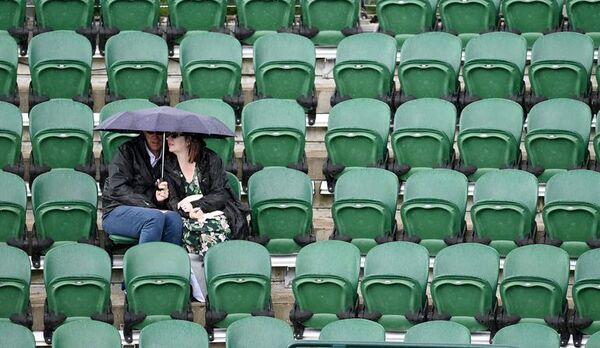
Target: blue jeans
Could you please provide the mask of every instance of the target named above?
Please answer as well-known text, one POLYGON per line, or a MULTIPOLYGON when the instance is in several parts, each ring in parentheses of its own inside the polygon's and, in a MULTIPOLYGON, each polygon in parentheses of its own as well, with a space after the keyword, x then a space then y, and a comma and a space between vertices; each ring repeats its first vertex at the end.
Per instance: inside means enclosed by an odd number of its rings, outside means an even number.
POLYGON ((171 243, 181 245, 182 241, 182 236, 183 224, 181 216, 177 212, 171 211, 163 212, 157 209, 131 206, 119 206, 103 216, 103 229, 110 235, 118 235, 138 239, 140 244, 153 241, 162 241, 171 243))

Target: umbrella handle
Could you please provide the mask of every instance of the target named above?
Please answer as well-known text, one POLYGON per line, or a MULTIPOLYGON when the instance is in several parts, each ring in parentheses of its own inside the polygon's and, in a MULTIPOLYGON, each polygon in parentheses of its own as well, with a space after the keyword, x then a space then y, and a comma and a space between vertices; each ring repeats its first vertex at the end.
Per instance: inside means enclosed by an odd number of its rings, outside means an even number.
POLYGON ((167 133, 163 132, 163 139, 161 159, 161 179, 160 177, 161 183, 164 179, 164 171, 165 153, 166 134, 167 133))

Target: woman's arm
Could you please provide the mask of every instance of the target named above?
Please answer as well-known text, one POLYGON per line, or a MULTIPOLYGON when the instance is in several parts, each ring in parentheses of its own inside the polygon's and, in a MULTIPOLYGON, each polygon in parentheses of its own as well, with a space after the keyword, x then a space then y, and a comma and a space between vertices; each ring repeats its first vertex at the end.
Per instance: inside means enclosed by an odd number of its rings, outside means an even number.
POLYGON ((202 160, 197 163, 200 175, 200 186, 204 196, 200 199, 192 202, 192 207, 202 209, 203 212, 210 212, 216 210, 223 210, 226 204, 232 197, 230 193, 229 183, 220 158, 213 152, 209 150, 204 150, 208 152, 202 156, 202 160))

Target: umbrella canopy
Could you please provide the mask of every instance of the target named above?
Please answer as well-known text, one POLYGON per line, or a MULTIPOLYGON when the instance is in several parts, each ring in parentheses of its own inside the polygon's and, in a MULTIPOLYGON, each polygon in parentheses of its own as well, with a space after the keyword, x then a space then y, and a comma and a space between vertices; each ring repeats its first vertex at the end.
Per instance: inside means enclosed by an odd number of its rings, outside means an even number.
POLYGON ((196 114, 191 112, 170 107, 165 106, 153 108, 136 110, 117 113, 104 121, 94 129, 98 130, 130 133, 134 131, 192 133, 212 137, 234 137, 234 132, 227 127, 223 122, 214 117, 196 114))

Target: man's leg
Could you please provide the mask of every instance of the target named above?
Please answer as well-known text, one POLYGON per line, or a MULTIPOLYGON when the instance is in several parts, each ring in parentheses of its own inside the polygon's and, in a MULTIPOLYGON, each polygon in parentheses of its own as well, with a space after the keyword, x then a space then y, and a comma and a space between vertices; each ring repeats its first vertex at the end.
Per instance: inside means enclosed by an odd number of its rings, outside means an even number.
POLYGON ((153 241, 160 241, 165 223, 165 216, 157 209, 129 206, 119 206, 114 209, 103 217, 103 228, 109 235, 113 234, 133 238, 139 239, 139 243, 143 243, 153 241))
POLYGON ((182 217, 176 212, 172 211, 168 211, 163 213, 165 218, 162 240, 163 241, 179 245, 182 245, 183 225, 182 217))

